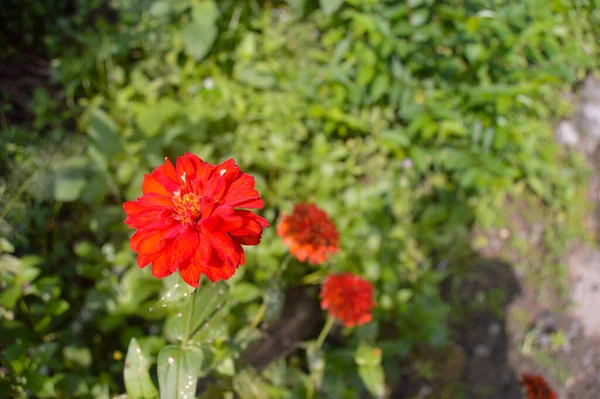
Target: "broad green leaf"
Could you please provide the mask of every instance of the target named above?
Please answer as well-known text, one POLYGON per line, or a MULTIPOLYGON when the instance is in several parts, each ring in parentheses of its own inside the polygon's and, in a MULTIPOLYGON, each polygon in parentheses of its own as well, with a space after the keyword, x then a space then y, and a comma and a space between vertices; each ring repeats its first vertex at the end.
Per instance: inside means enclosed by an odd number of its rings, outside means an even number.
POLYGON ((385 377, 383 367, 381 366, 382 352, 380 348, 369 346, 361 343, 354 353, 354 358, 355 362, 358 366, 358 372, 365 386, 371 394, 377 398, 383 397, 385 390, 385 377))
POLYGON ((74 157, 63 162, 57 165, 54 171, 54 177, 53 196, 56 201, 67 202, 71 202, 77 200, 81 195, 87 183, 91 171, 90 169, 89 160, 83 157, 74 157))
POLYGON ((178 302, 183 298, 187 298, 194 292, 194 288, 190 286, 186 283, 179 279, 177 281, 164 295, 163 294, 152 309, 151 307, 151 311, 157 308, 166 308, 171 305, 178 302))
POLYGON ((202 367, 203 355, 201 349, 194 347, 181 348, 174 345, 167 345, 158 353, 157 363, 158 379, 161 399, 187 399, 194 398, 196 393, 197 380, 202 367))
MULTIPOLYGON (((224 308, 229 298, 229 292, 228 285, 223 282, 219 282, 199 286, 195 302, 190 329, 190 337, 193 337, 203 329, 211 327, 218 329, 220 323, 227 323, 222 316, 212 321, 213 314, 224 308)), ((171 315, 167 320, 165 324, 165 334, 167 339, 172 342, 181 341, 185 332, 187 321, 187 317, 191 303, 194 296, 190 294, 183 308, 179 313, 171 315)), ((211 330, 206 330, 192 341, 202 343, 202 335, 209 339, 211 330)))
POLYGON ((210 343, 215 340, 220 338, 227 337, 229 333, 229 328, 227 318, 229 311, 228 307, 224 306, 210 317, 199 329, 192 337, 190 341, 199 345, 210 343))
POLYGON ((359 366, 358 371, 359 375, 368 391, 376 398, 383 398, 385 393, 385 376, 383 368, 381 365, 367 365, 365 366, 359 366))
POLYGON ((108 160, 121 152, 122 146, 117 128, 117 126, 106 112, 99 108, 94 108, 90 110, 89 122, 87 132, 93 142, 94 147, 108 160))
POLYGON ((272 87, 276 84, 276 79, 274 75, 270 71, 263 68, 259 68, 249 65, 241 65, 236 68, 235 73, 236 77, 240 82, 245 83, 250 86, 256 88, 264 89, 272 87))
POLYGON ((63 355, 66 361, 70 362, 76 367, 81 367, 86 368, 90 366, 92 362, 92 358, 91 351, 85 347, 68 346, 63 349, 63 355))
POLYGON ((361 344, 354 353, 354 359, 357 365, 361 366, 366 365, 375 366, 373 365, 378 365, 381 363, 382 353, 380 348, 373 347, 363 344, 361 344))
POLYGON ((2 237, 0 237, 0 253, 4 253, 2 252, 9 253, 13 253, 15 249, 14 245, 9 241, 6 239, 2 237))
MULTIPOLYGON (((223 307, 227 302, 229 298, 229 287, 226 282, 221 281, 216 283, 207 283, 198 287, 200 291, 196 297, 192 321, 191 334, 192 336, 204 325, 215 312, 223 307)), ((182 310, 183 314, 187 314, 187 307, 182 310)))
POLYGON ((186 52, 196 61, 202 60, 208 53, 217 37, 218 31, 216 24, 218 13, 218 9, 213 1, 204 1, 194 5, 193 16, 193 20, 181 30, 181 35, 186 52))
POLYGON ((389 91, 390 85, 390 79, 389 75, 385 74, 379 74, 372 83, 370 91, 370 102, 375 103, 381 99, 383 95, 389 91))
POLYGON ((261 295, 261 290, 253 284, 246 282, 242 282, 235 285, 232 290, 231 295, 232 300, 239 301, 237 302, 244 303, 249 302, 257 298, 261 295))
POLYGON ((410 16, 409 21, 411 26, 416 27, 420 26, 426 23, 429 18, 430 14, 430 13, 429 9, 425 8, 421 8, 423 9, 418 9, 413 11, 410 16))
POLYGON ((286 0, 287 3, 292 11, 299 16, 301 16, 304 14, 305 0, 286 0))
POLYGON ((336 12, 341 6, 344 2, 344 0, 319 0, 319 3, 322 10, 327 14, 332 14, 336 12))
POLYGON ((148 370, 150 366, 135 338, 132 338, 129 345, 124 368, 124 380, 127 393, 132 399, 143 398, 158 398, 158 393, 150 377, 148 370))
MULTIPOLYGON (((37 262, 25 262, 26 257, 20 259, 11 255, 5 254, 0 254, 0 280, 9 285, 4 289, 0 291, 0 305, 8 310, 12 310, 15 306, 20 297, 24 294, 24 285, 31 282, 37 278, 41 271, 36 266, 37 262)), ((30 259, 34 260, 38 258, 31 257, 30 259)))
POLYGON ((235 391, 241 399, 266 399, 269 397, 268 390, 268 385, 257 373, 253 368, 246 368, 237 373, 234 377, 232 383, 235 391))

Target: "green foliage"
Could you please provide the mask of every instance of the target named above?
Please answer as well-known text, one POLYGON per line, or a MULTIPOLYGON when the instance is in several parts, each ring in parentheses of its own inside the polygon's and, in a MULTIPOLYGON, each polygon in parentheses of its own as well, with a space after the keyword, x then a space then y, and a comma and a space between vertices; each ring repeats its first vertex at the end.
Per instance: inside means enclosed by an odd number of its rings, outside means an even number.
POLYGON ((202 397, 223 397, 234 392, 243 397, 298 397, 313 389, 316 397, 346 398, 367 393, 381 398, 394 382, 394 372, 385 374, 396 357, 407 356, 416 345, 444 345, 448 339, 446 319, 450 307, 440 299, 439 284, 447 275, 439 265, 452 264, 469 250, 472 227, 502 225, 505 197, 534 196, 563 243, 582 231, 579 226, 566 226, 561 221, 576 220, 583 205, 581 160, 553 143, 550 121, 566 114, 560 93, 598 65, 598 14, 591 1, 405 1, 259 1, 117 0, 108 8, 80 1, 74 16, 60 18, 60 29, 46 29, 52 79, 63 87, 58 100, 40 90, 31 105, 36 119, 31 127, 4 126, 0 140, 0 167, 8 172, 0 181, 0 307, 2 342, 0 389, 11 397, 105 398, 126 391, 130 397, 156 397, 156 382, 163 398, 195 393, 197 377, 209 374, 217 384, 208 385, 202 397), (232 157, 253 176, 265 203, 264 216, 272 223, 259 246, 247 248, 247 262, 228 283, 201 286, 193 311, 190 339, 183 344, 192 294, 174 275, 159 281, 147 269, 139 270, 130 249, 121 203, 141 195, 141 178, 163 161, 191 151, 212 164, 232 157), (260 374, 238 362, 248 344, 261 337, 259 322, 279 319, 287 287, 318 280, 331 271, 353 271, 374 282, 378 305, 370 330, 342 331, 343 347, 309 352, 308 368, 290 358, 275 362, 260 374), (285 271, 279 270, 287 251, 275 233, 279 215, 301 201, 313 201, 328 212, 340 232, 341 250, 329 264, 315 268, 292 260, 285 271))

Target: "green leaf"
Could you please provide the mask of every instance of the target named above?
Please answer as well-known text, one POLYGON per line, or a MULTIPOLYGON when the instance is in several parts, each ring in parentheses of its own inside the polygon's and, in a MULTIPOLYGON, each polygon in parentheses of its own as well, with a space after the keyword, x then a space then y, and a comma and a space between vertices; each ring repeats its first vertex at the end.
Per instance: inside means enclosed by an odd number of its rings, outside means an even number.
POLYGON ((425 8, 421 9, 418 9, 412 12, 409 19, 409 22, 411 26, 416 27, 420 26, 426 23, 429 18, 430 14, 429 10, 425 8))
MULTIPOLYGON (((219 329, 219 323, 226 323, 223 317, 216 317, 213 321, 213 317, 219 310, 223 309, 229 298, 228 291, 229 293, 228 285, 223 282, 218 282, 205 285, 198 288, 200 290, 196 296, 190 331, 190 336, 194 342, 202 343, 202 336, 206 336, 206 339, 210 339, 211 335, 210 330, 202 331, 208 327, 215 329, 219 329), (201 334, 196 337, 193 337, 197 334, 201 334)), ((167 339, 172 342, 182 341, 187 321, 187 317, 191 304, 191 300, 194 296, 190 295, 182 311, 169 317, 165 324, 165 334, 167 339)))
POLYGON ((113 121, 108 114, 99 108, 92 108, 90 112, 89 125, 88 123, 87 132, 93 142, 94 147, 107 159, 109 159, 120 153, 122 146, 116 124, 113 121))
POLYGON ((332 14, 338 10, 344 2, 344 0, 319 0, 320 7, 321 7, 326 14, 332 14))
POLYGON ((81 196, 89 178, 90 168, 88 159, 83 157, 74 157, 63 162, 57 165, 54 174, 54 179, 53 196, 56 201, 67 202, 71 202, 76 200, 81 196))
POLYGON ((359 375, 368 391, 376 398, 383 398, 385 391, 385 376, 383 368, 381 365, 368 365, 366 366, 359 366, 358 371, 359 375))
POLYGON ((67 346, 63 350, 63 355, 66 361, 71 362, 74 366, 79 367, 86 368, 90 366, 92 362, 92 358, 91 351, 86 347, 67 346))
POLYGON ((0 253, 4 252, 7 253, 13 253, 15 249, 14 245, 9 241, 6 239, 2 237, 0 237, 0 253))
POLYGON ((380 100, 385 93, 389 91, 390 85, 390 79, 389 75, 385 74, 379 74, 375 79, 371 86, 370 93, 370 102, 375 103, 380 100))
POLYGON ((149 367, 149 364, 135 338, 132 338, 129 345, 124 368, 124 380, 127 393, 132 399, 141 398, 158 398, 158 393, 151 379, 148 371, 149 367))
MULTIPOLYGON (((229 287, 224 281, 214 283, 210 283, 204 286, 197 288, 202 291, 196 296, 196 302, 194 308, 193 320, 190 335, 193 336, 208 320, 215 312, 223 307, 227 302, 229 298, 229 287)), ((187 315, 187 308, 185 308, 182 313, 187 315)))
POLYGON ((361 344, 354 353, 354 359, 357 365, 362 366, 373 366, 381 364, 382 353, 380 348, 373 347, 363 344, 361 344))
POLYGON ((247 282, 243 282, 235 285, 233 289, 231 294, 231 298, 241 303, 249 302, 257 298, 261 295, 261 290, 253 284, 247 282))
POLYGON ((194 292, 194 288, 190 286, 186 283, 179 279, 165 294, 160 297, 156 304, 151 310, 158 308, 165 308, 175 303, 179 302, 182 298, 186 298, 194 292))
POLYGON ((203 359, 203 353, 199 348, 193 347, 180 348, 179 346, 171 345, 165 347, 158 353, 157 363, 158 379, 161 399, 185 399, 194 398, 196 393, 197 379, 201 370, 203 359))
POLYGON ((305 0, 286 0, 287 5, 288 4, 290 8, 296 15, 301 16, 304 14, 305 0))
POLYGON ((218 31, 216 24, 218 13, 218 9, 213 1, 206 1, 195 4, 193 12, 193 20, 181 30, 181 36, 186 51, 194 60, 199 61, 203 59, 211 49, 214 42, 217 37, 218 31))
POLYGON ((202 325, 198 331, 194 334, 190 340, 193 343, 199 345, 209 343, 214 340, 228 336, 229 332, 229 328, 227 318, 229 311, 228 307, 223 307, 211 316, 209 320, 202 325))
POLYGON ((269 397, 267 384, 253 368, 247 368, 242 370, 235 375, 232 382, 234 389, 241 399, 266 399, 269 397))
POLYGON ((385 377, 383 369, 381 365, 382 356, 382 352, 380 348, 369 346, 361 343, 354 353, 354 358, 355 362, 358 366, 358 372, 365 386, 371 394, 377 398, 382 397, 385 393, 385 377))

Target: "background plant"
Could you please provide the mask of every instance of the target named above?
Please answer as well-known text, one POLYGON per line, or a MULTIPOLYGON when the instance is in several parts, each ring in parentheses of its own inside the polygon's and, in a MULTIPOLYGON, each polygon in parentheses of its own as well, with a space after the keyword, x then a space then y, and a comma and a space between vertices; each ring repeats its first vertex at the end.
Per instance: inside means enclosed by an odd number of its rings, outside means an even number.
MULTIPOLYGON (((6 122, 16 106, 8 91, 2 110, 4 120, 1 138, 0 227, 2 241, 0 310, 2 335, 0 391, 12 397, 106 397, 126 390, 131 397, 153 396, 154 392, 136 394, 122 381, 126 354, 140 347, 145 359, 134 366, 153 371, 157 349, 173 339, 164 327, 181 310, 178 305, 156 306, 156 297, 165 295, 176 281, 159 282, 136 268, 120 204, 139 195, 142 176, 165 159, 190 151, 213 163, 232 157, 257 180, 257 188, 265 200, 265 216, 273 225, 299 201, 313 201, 326 210, 339 229, 341 250, 325 267, 311 267, 292 260, 282 277, 277 273, 287 251, 271 228, 258 248, 248 249, 248 262, 227 285, 232 298, 204 357, 212 379, 223 382, 207 389, 204 396, 266 391, 270 397, 294 397, 316 387, 325 397, 350 397, 364 389, 380 394, 383 386, 363 387, 356 364, 383 363, 389 387, 397 383, 397 358, 405 356, 417 345, 444 345, 449 338, 446 322, 450 308, 439 297, 439 282, 471 253, 469 237, 473 227, 503 225, 502 205, 506 198, 528 198, 548 216, 547 236, 558 236, 563 243, 581 234, 579 214, 584 207, 582 161, 576 156, 553 144, 549 121, 567 114, 568 108, 559 95, 597 65, 598 5, 596 1, 406 1, 290 1, 286 2, 117 0, 108 4, 81 2, 45 30, 51 77, 62 89, 39 89, 32 98, 33 123, 18 125, 6 122), (344 345, 325 350, 326 378, 321 381, 319 367, 307 369, 292 359, 277 361, 258 379, 251 369, 242 369, 237 357, 260 332, 253 323, 262 303, 268 303, 264 321, 277 321, 288 288, 317 281, 331 271, 353 271, 374 283, 378 306, 372 324, 344 337, 344 345)), ((37 34, 31 25, 5 27, 37 34)), ((53 4, 34 3, 28 10, 49 9, 53 4)), ((17 50, 9 48, 1 55, 8 60, 17 50)))

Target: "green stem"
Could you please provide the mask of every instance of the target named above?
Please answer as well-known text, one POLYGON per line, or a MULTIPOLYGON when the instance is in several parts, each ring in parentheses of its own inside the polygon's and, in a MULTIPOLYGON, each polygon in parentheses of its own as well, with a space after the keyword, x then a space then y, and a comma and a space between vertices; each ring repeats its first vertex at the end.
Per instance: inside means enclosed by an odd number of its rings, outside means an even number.
POLYGON ((185 330, 183 337, 181 346, 182 348, 186 346, 190 338, 191 328, 194 310, 197 294, 200 288, 196 288, 190 299, 192 301, 190 306, 189 304, 189 309, 187 319, 185 330))
POLYGON ((321 347, 330 330, 334 323, 335 319, 330 316, 329 315, 324 326, 315 344, 317 349, 321 347))
POLYGON ((0 220, 5 218, 8 214, 11 209, 15 204, 19 198, 33 181, 37 177, 37 172, 35 172, 21 184, 13 197, 9 201, 5 206, 0 215, 0 220))
POLYGON ((283 275, 283 274, 287 268, 287 267, 293 256, 292 254, 288 252, 286 256, 282 262, 279 268, 278 272, 279 276, 283 275))

